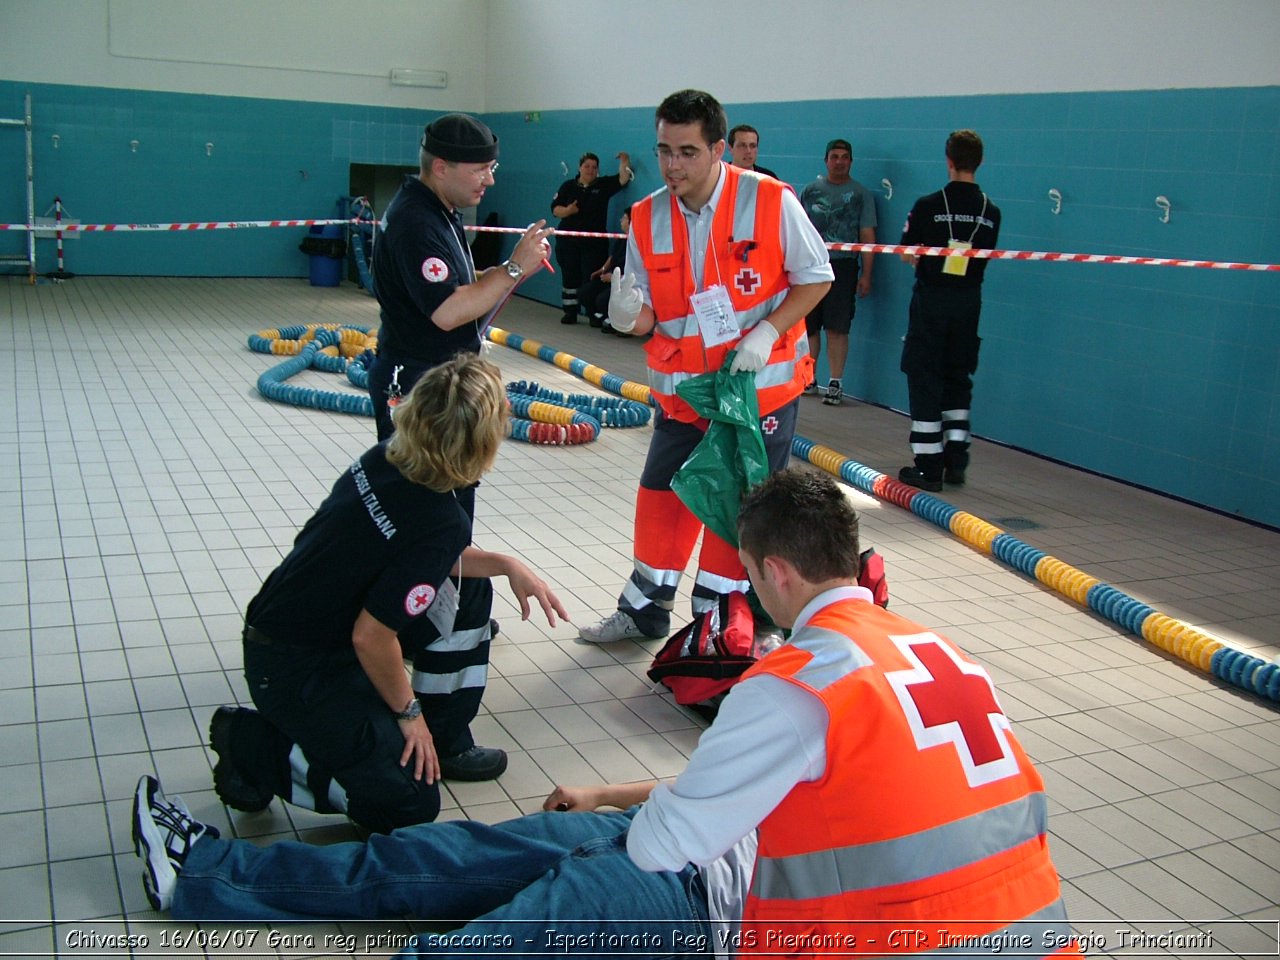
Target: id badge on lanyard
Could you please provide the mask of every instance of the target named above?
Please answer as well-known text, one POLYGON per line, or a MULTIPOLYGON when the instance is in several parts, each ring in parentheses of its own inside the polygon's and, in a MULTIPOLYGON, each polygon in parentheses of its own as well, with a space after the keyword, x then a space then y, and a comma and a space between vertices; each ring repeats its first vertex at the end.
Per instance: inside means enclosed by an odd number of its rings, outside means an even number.
MULTIPOLYGON (((952 218, 945 187, 941 192, 947 215, 948 232, 950 237, 948 244, 948 249, 959 250, 968 250, 973 248, 973 241, 983 221, 987 205, 987 196, 982 193, 983 201, 982 208, 975 220, 975 226, 968 241, 954 239, 952 232, 952 218)), ((947 256, 944 261, 941 273, 954 276, 961 277, 966 275, 970 258, 962 256, 947 256)))
POLYGON ((690 303, 697 318, 701 335, 705 346, 711 348, 736 339, 741 333, 734 308, 726 288, 721 284, 716 284, 703 291, 693 294, 690 298, 690 303))
POLYGON ((458 589, 451 577, 446 577, 437 592, 433 602, 426 612, 426 617, 437 629, 441 637, 447 637, 453 633, 459 605, 459 594, 458 589))
MULTIPOLYGON (((947 256, 944 260, 942 272, 945 274, 963 277, 966 273, 970 258, 962 256, 947 256)), ((948 243, 948 248, 956 250, 967 250, 972 249, 972 243, 965 241, 952 239, 948 243)))

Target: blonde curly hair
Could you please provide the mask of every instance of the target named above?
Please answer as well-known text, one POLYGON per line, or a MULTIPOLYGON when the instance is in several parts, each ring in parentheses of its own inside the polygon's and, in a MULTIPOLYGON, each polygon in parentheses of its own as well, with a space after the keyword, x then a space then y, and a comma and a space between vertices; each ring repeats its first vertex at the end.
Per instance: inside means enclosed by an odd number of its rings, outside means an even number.
POLYGON ((395 432, 387 443, 386 457, 407 479, 441 493, 475 484, 492 466, 508 427, 508 406, 498 366, 473 354, 463 354, 427 372, 394 411, 395 432))

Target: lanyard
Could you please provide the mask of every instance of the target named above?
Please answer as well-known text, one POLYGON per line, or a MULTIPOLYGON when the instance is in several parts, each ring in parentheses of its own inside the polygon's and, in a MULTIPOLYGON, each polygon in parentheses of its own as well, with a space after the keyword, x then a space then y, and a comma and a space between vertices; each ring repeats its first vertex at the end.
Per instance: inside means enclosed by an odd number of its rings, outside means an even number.
MULTIPOLYGON (((981 210, 975 222, 975 225, 967 243, 971 246, 978 230, 982 223, 982 219, 985 214, 988 200, 986 192, 982 193, 983 202, 981 210)), ((950 242, 955 240, 952 228, 952 219, 945 187, 941 191, 947 215, 947 223, 949 238, 950 242)))
POLYGON ((461 229, 448 213, 442 213, 450 228, 450 233, 459 253, 461 260, 465 267, 467 278, 467 283, 474 283, 476 279, 474 264, 468 246, 465 241, 465 235, 460 233, 461 229))

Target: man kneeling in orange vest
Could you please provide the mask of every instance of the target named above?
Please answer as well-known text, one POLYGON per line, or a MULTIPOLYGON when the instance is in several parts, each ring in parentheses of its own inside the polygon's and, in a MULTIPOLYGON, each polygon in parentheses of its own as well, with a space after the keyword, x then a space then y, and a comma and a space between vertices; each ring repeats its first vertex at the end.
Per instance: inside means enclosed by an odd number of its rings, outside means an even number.
POLYGON ((680 870, 686 863, 711 864, 755 829, 759 841, 748 889, 741 892, 742 928, 731 931, 733 952, 811 955, 816 953, 899 954, 955 949, 975 955, 1077 956, 1047 845, 1044 784, 1012 732, 987 671, 939 635, 875 605, 867 590, 856 586, 859 552, 857 515, 838 485, 826 475, 789 470, 773 474, 744 499, 738 521, 740 555, 763 606, 777 623, 793 630, 790 641, 760 660, 731 691, 675 783, 654 785, 627 834, 627 853, 642 870, 680 870))

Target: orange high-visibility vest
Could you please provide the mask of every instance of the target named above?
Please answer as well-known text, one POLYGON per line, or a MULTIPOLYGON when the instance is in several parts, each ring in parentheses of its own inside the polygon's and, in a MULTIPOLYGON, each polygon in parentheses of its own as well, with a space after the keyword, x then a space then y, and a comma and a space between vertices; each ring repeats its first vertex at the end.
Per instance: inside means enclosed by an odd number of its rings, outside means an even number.
MULTIPOLYGON (((650 295, 657 322, 647 348, 651 392, 668 417, 685 422, 697 421, 698 415, 676 395, 676 386, 687 378, 718 369, 742 336, 712 348, 705 347, 689 297, 696 293, 686 223, 676 198, 664 187, 632 207, 632 232, 650 280, 650 295)), ((782 191, 790 188, 776 180, 722 163, 724 185, 713 217, 711 235, 702 274, 704 289, 720 283, 727 289, 743 335, 775 310, 789 291, 781 242, 782 191)), ((811 378, 812 365, 803 321, 779 337, 764 368, 755 375, 760 414, 770 413, 797 397, 811 378)))
POLYGON ((798 783, 759 827, 759 850, 744 915, 742 952, 812 953, 858 950, 860 956, 904 954, 968 947, 975 952, 1044 956, 1081 956, 1070 932, 1046 838, 1046 804, 1043 783, 1011 731, 986 671, 936 634, 863 600, 838 600, 821 610, 790 642, 761 660, 743 678, 766 672, 798 685, 820 699, 829 714, 826 769, 819 781, 798 783))

